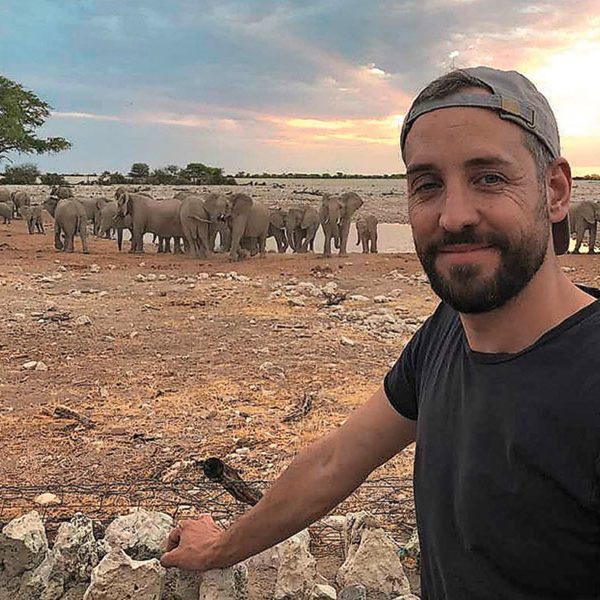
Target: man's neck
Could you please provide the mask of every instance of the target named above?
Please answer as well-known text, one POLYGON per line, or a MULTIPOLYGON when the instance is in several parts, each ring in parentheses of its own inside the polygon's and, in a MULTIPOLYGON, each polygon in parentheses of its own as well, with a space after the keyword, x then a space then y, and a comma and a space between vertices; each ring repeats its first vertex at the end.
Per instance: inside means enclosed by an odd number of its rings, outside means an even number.
POLYGON ((554 254, 548 256, 536 274, 525 288, 514 298, 502 307, 486 313, 474 314, 460 314, 461 319, 470 348, 474 351, 489 353, 516 353, 531 345, 546 332, 591 303, 596 299, 578 288, 565 276, 554 254))

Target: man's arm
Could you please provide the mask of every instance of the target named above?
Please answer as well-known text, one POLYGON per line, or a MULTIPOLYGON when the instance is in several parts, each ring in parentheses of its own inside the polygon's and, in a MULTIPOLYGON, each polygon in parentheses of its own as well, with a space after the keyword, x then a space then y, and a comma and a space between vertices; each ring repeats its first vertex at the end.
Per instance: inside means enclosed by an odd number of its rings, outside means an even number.
POLYGON ((300 453, 256 505, 225 531, 220 530, 207 514, 197 520, 185 520, 170 534, 166 554, 161 558, 162 565, 194 570, 204 570, 231 566, 291 536, 326 514, 360 485, 372 471, 395 455, 415 439, 416 422, 402 417, 390 404, 381 385, 377 392, 362 406, 353 412, 342 426, 316 441, 300 453))

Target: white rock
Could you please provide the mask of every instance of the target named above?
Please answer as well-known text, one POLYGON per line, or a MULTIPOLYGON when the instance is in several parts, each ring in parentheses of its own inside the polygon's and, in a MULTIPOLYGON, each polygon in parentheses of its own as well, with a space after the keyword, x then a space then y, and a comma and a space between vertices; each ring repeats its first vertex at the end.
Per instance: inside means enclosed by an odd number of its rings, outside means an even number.
POLYGON ((152 273, 147 275, 146 276, 146 281, 154 281, 157 279, 157 275, 152 273))
POLYGON ((53 553, 49 553, 42 563, 32 571, 26 571, 20 582, 19 591, 17 597, 20 600, 58 600, 62 598, 65 590, 65 574, 56 563, 53 553))
POLYGON ((373 298, 373 301, 376 303, 385 303, 390 302, 390 298, 386 297, 388 296, 378 295, 373 298))
POLYGON ((245 565, 238 565, 232 568, 211 570, 203 573, 199 587, 199 600, 245 600, 247 596, 248 573, 245 565))
POLYGON ((363 531, 360 544, 354 553, 350 554, 339 570, 337 576, 337 581, 340 586, 346 586, 354 584, 363 584, 369 593, 384 594, 388 597, 410 593, 410 586, 403 569, 395 544, 385 533, 382 529, 373 529, 367 528, 363 531))
POLYGON ((52 552, 57 564, 66 575, 66 581, 85 582, 89 581, 92 569, 99 563, 100 549, 94 535, 92 520, 80 513, 76 513, 70 522, 61 523, 57 533, 52 552))
POLYGON ((355 345, 355 342, 349 338, 342 336, 340 340, 340 341, 342 345, 353 346, 355 345))
POLYGON ((370 300, 371 299, 363 295, 355 294, 357 295, 353 295, 349 296, 349 300, 360 302, 369 302, 370 300))
POLYGON ((138 274, 135 278, 135 281, 140 282, 144 282, 146 281, 146 277, 142 274, 138 274))
POLYGON ((49 493, 42 493, 34 498, 34 502, 39 505, 42 506, 61 505, 61 500, 55 494, 49 493))
POLYGON ((164 274, 159 274, 158 276, 158 280, 161 281, 163 281, 167 279, 167 276, 164 274))
POLYGON ((80 326, 86 325, 90 325, 92 324, 92 320, 89 316, 84 314, 85 315, 81 315, 75 319, 74 324, 80 326))
POLYGON ((26 370, 34 370, 37 365, 37 361, 28 361, 22 365, 22 368, 26 370))
POLYGON ((201 272, 196 275, 198 280, 205 280, 210 278, 209 274, 205 272, 201 272))
POLYGON ((316 560, 309 550, 310 537, 307 530, 303 530, 279 545, 278 549, 280 565, 278 570, 275 588, 273 596, 275 600, 285 600, 293 598, 309 597, 316 584, 323 582, 317 572, 316 560))
POLYGON ((38 361, 36 364, 35 369, 37 371, 48 371, 48 368, 46 364, 42 361, 38 361))
POLYGON ((337 593, 335 589, 331 586, 323 584, 316 584, 310 596, 310 600, 337 600, 337 593))
POLYGON ((331 515, 321 519, 319 522, 326 526, 335 529, 336 531, 343 532, 344 526, 346 520, 345 516, 339 515, 331 515))
POLYGON ((305 306, 305 302, 302 300, 295 298, 289 298, 288 300, 288 304, 292 306, 296 306, 300 307, 305 306))
POLYGON ((37 511, 33 511, 9 522, 2 530, 0 534, 0 563, 3 567, 2 574, 7 577, 13 577, 38 566, 43 560, 47 551, 48 547, 44 526, 37 511))
POLYGON ((90 272, 92 273, 96 273, 100 272, 100 267, 99 265, 94 263, 90 267, 90 272))
POLYGON ((409 540, 404 547, 407 556, 416 560, 420 560, 420 543, 418 534, 418 530, 415 528, 409 540))
POLYGON ((136 561, 131 559, 120 549, 115 549, 105 556, 103 560, 92 570, 91 582, 82 600, 159 600, 162 593, 165 570, 156 559, 145 561, 136 561))
POLYGON ((138 560, 143 560, 151 558, 159 558, 164 551, 168 535, 173 527, 173 520, 168 514, 138 509, 127 515, 118 517, 107 527, 103 543, 109 548, 122 548, 132 557, 138 560))

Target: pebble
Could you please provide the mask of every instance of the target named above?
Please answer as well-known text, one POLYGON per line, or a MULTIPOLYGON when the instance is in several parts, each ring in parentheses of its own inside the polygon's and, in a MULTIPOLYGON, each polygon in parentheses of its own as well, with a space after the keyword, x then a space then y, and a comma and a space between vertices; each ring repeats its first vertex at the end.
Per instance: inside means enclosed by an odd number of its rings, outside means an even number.
POLYGON ((54 494, 46 492, 38 495, 34 499, 35 503, 41 506, 46 506, 57 505, 61 504, 61 500, 54 494))
POLYGON ((353 346, 355 345, 355 342, 352 340, 346 337, 342 336, 340 340, 340 341, 342 345, 353 346))
POLYGON ((89 316, 84 314, 85 315, 80 315, 76 320, 75 318, 74 324, 79 326, 80 325, 90 325, 92 324, 92 320, 89 316))
POLYGON ((48 368, 46 364, 42 361, 38 361, 36 364, 35 369, 37 371, 48 371, 48 368))
POLYGON ((140 282, 144 282, 146 281, 146 277, 142 274, 138 274, 135 278, 135 281, 140 282))
POLYGON ((37 365, 37 361, 29 361, 25 363, 21 366, 26 370, 31 370, 35 369, 36 365, 37 365))
POLYGON ((90 267, 90 272, 92 273, 96 273, 100 272, 100 267, 99 265, 94 263, 90 267))

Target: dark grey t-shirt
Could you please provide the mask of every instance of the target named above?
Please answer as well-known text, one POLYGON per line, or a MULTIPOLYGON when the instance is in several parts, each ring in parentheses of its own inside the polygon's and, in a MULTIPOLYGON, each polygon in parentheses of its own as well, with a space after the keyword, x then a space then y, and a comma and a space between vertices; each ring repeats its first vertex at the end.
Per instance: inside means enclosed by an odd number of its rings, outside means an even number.
MULTIPOLYGON (((515 354, 484 354, 470 350, 457 312, 442 303, 406 347, 383 383, 391 404, 405 417, 418 420, 414 476, 415 498, 422 557, 422 594, 426 600, 506 600, 562 598, 577 599, 600 598, 600 302, 596 301, 562 322, 525 350, 515 354)), ((583 287, 589 293, 600 298, 600 291, 583 287)))

